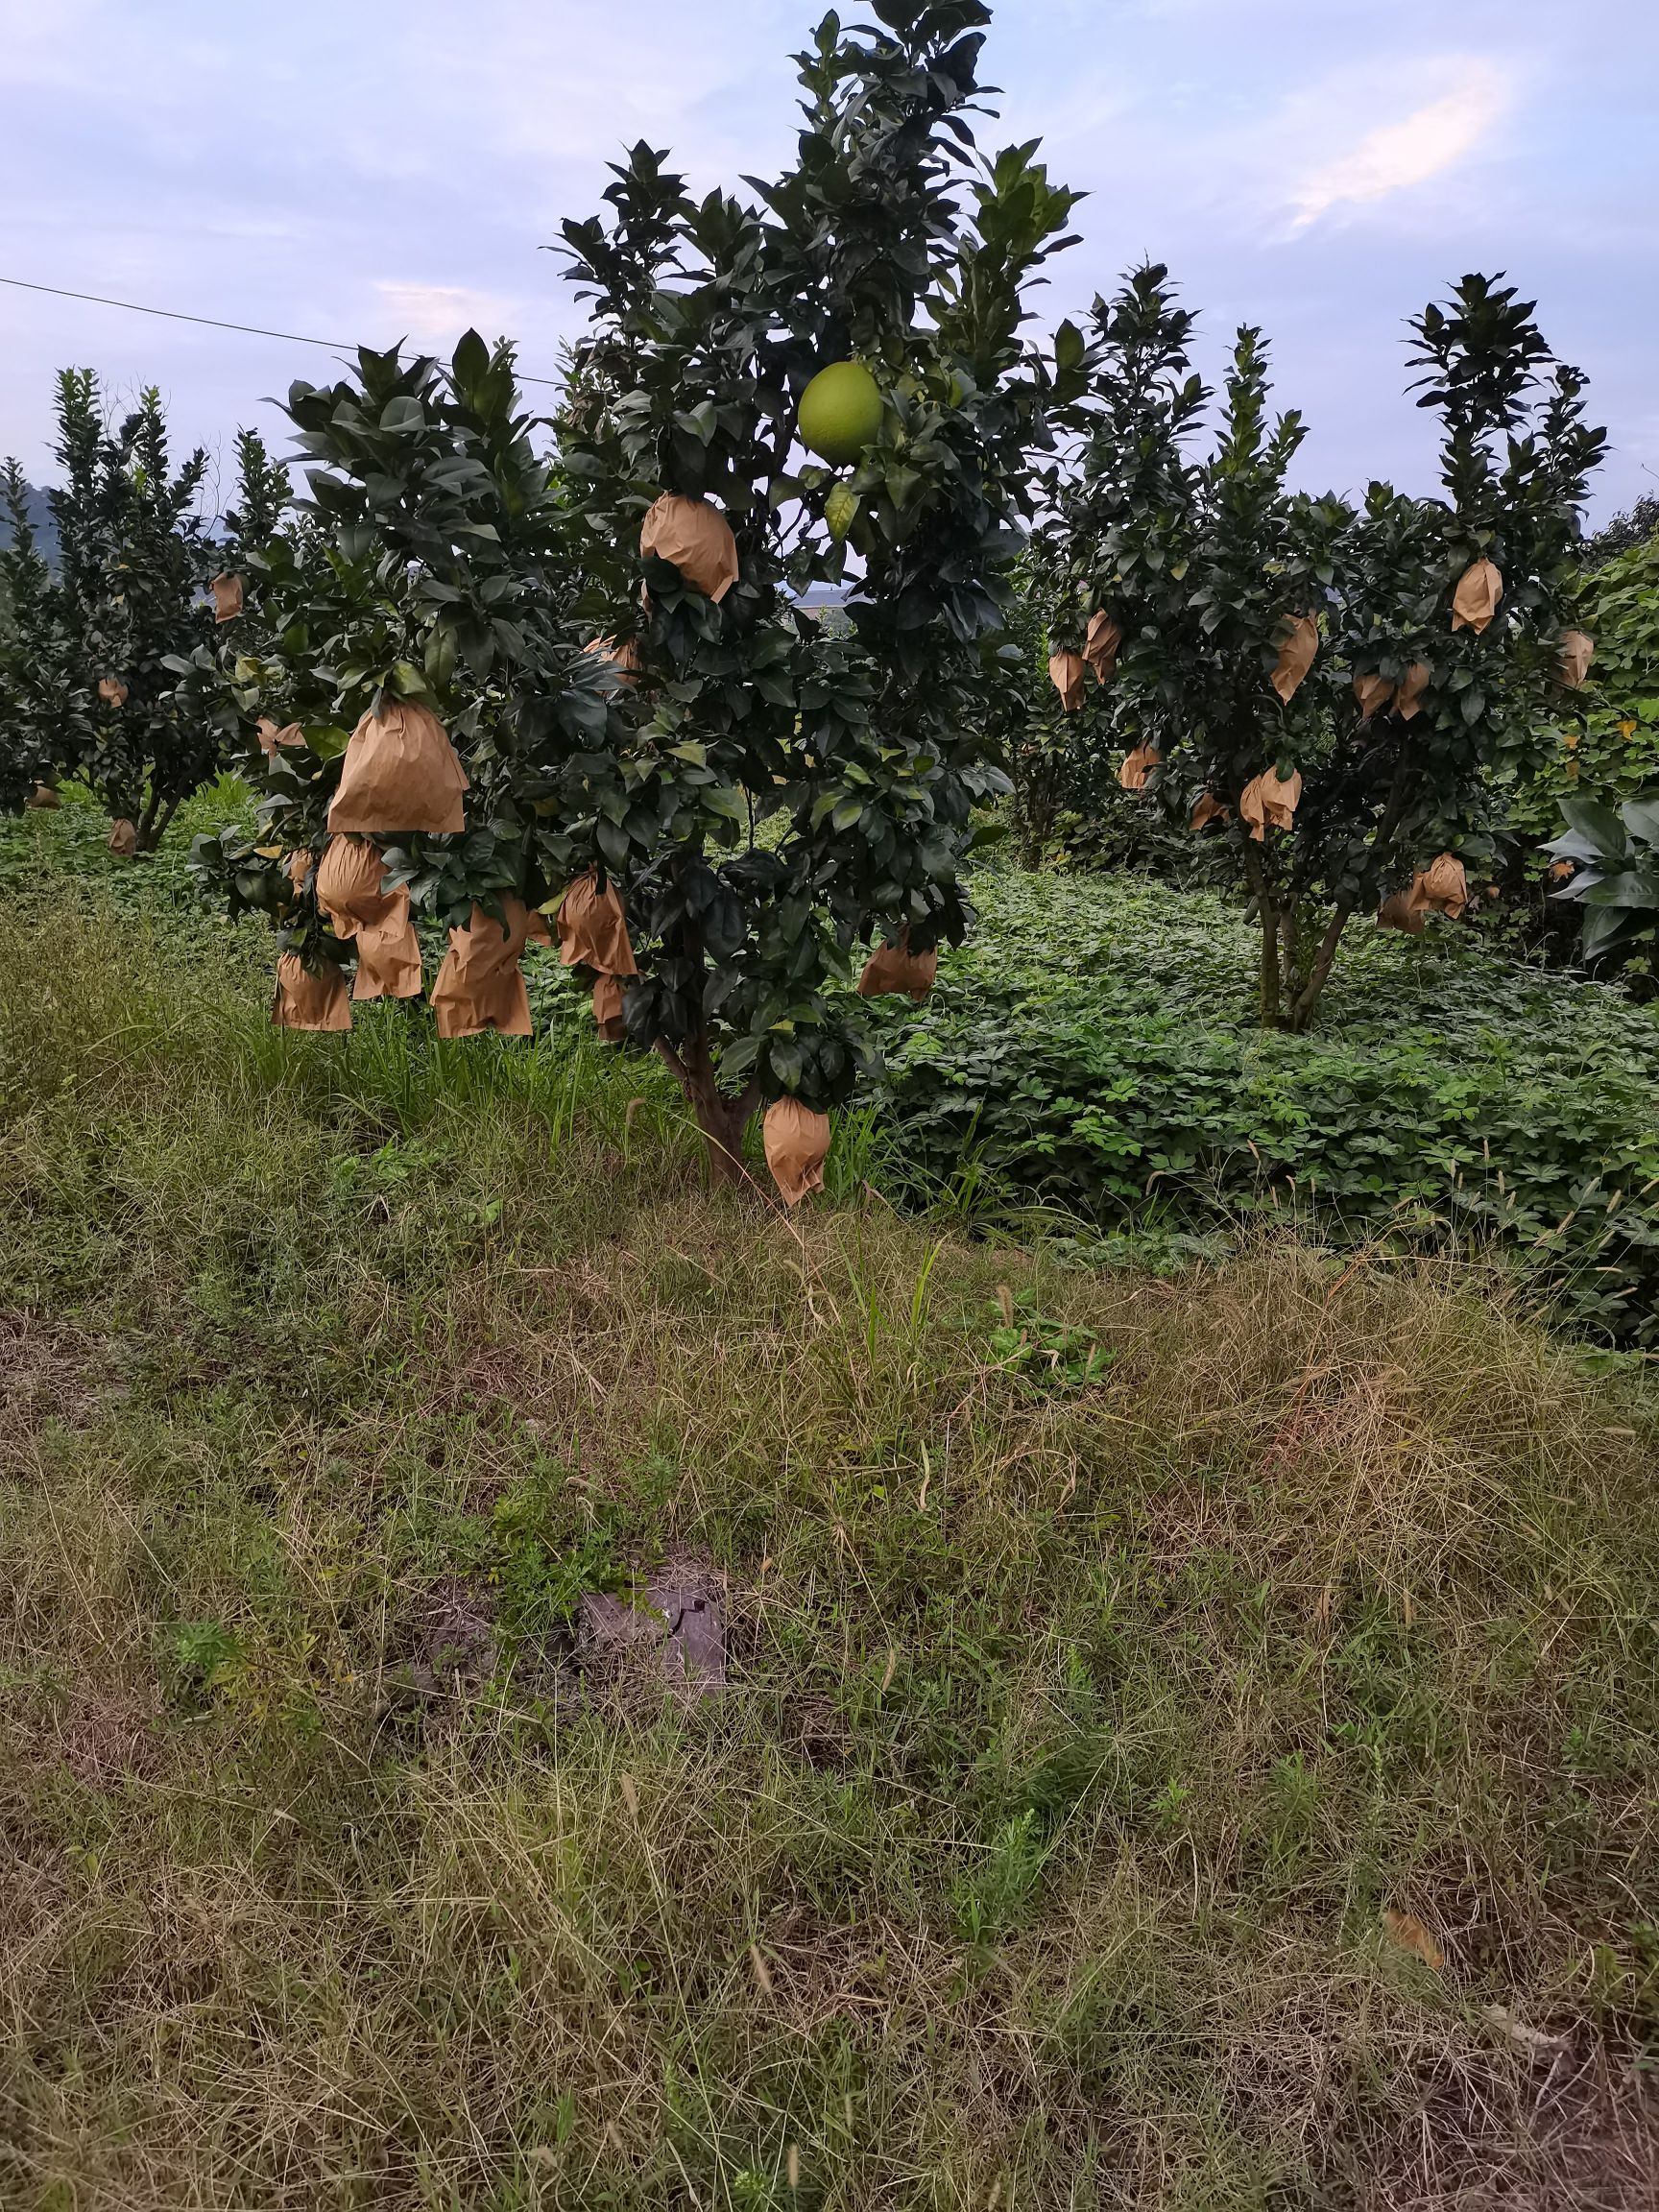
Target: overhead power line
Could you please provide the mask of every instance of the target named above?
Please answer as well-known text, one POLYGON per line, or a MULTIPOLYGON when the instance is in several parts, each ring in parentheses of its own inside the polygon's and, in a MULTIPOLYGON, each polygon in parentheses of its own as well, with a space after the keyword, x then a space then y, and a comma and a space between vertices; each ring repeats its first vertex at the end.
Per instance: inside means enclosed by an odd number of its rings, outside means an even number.
MULTIPOLYGON (((353 353, 359 349, 351 342, 328 340, 133 302, 1 276, 0 284, 154 317, 322 348, 332 351, 353 353)), ((520 374, 517 381, 559 389, 559 380, 520 374)))

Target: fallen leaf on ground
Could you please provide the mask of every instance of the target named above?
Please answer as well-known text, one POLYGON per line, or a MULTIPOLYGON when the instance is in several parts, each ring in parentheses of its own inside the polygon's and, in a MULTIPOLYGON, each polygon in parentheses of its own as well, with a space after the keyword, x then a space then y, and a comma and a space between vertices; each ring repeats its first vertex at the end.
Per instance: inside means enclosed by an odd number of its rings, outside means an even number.
POLYGON ((1427 1965, 1437 1972, 1445 1966, 1445 1955, 1442 1948, 1425 1923, 1415 1915, 1385 1906, 1381 1914, 1383 1930, 1397 1946, 1415 1955, 1427 1965))

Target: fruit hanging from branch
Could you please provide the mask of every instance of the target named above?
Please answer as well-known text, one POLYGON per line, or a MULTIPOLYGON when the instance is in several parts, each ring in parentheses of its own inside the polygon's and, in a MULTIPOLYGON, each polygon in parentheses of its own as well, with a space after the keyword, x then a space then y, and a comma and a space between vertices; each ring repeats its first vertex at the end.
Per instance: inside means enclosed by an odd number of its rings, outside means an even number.
POLYGON ((813 377, 801 397, 798 414, 798 435, 808 451, 837 469, 855 465, 879 434, 884 410, 880 389, 874 375, 861 362, 848 361, 830 365, 813 377))

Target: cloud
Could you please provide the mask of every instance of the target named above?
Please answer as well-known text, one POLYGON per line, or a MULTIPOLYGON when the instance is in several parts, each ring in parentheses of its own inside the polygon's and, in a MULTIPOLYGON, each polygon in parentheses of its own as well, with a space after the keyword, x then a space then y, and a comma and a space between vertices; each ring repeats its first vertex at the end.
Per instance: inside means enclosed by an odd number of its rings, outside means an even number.
POLYGON ((517 304, 498 295, 472 289, 379 278, 373 287, 402 335, 417 343, 429 345, 456 341, 470 326, 489 336, 513 324, 517 304))
MULTIPOLYGON (((1395 122, 1373 129, 1349 152, 1310 174, 1295 192, 1292 229, 1305 229, 1336 206, 1372 203, 1430 180, 1466 156, 1491 131, 1509 108, 1512 87, 1507 76, 1486 60, 1469 60, 1457 65, 1457 81, 1451 90, 1395 122)), ((1421 72, 1445 77, 1443 63, 1421 72)))

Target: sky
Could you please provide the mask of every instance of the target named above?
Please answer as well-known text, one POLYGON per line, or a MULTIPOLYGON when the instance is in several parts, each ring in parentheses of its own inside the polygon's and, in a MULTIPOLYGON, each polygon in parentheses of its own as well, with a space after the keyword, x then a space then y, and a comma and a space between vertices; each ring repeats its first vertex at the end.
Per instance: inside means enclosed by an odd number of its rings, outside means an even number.
MULTIPOLYGON (((1166 261, 1201 321, 1201 366, 1215 374, 1239 321, 1267 332, 1279 401, 1309 419, 1300 482, 1353 493, 1380 474, 1417 493, 1433 490, 1432 427, 1406 397, 1405 320, 1467 270, 1504 271, 1524 288, 1556 353, 1590 373, 1592 414, 1612 439, 1592 512, 1602 517, 1659 487, 1659 3, 1647 0, 997 0, 982 75, 1003 89, 983 147, 1041 137, 1052 176, 1084 191, 1080 244, 1052 265, 1040 319, 1078 312, 1142 257, 1166 261)), ((553 253, 560 219, 597 208, 611 160, 639 136, 668 150, 698 190, 783 167, 795 135, 792 55, 824 10, 810 0, 0 0, 0 275, 344 342, 445 349, 469 325, 519 340, 524 372, 555 376, 560 341, 580 324, 553 253)), ((228 458, 236 428, 252 423, 285 450, 278 398, 294 378, 333 374, 326 349, 166 322, 0 286, 0 443, 36 481, 51 479, 50 385, 60 365, 95 366, 114 395, 159 384, 181 449, 196 442, 228 458)))

